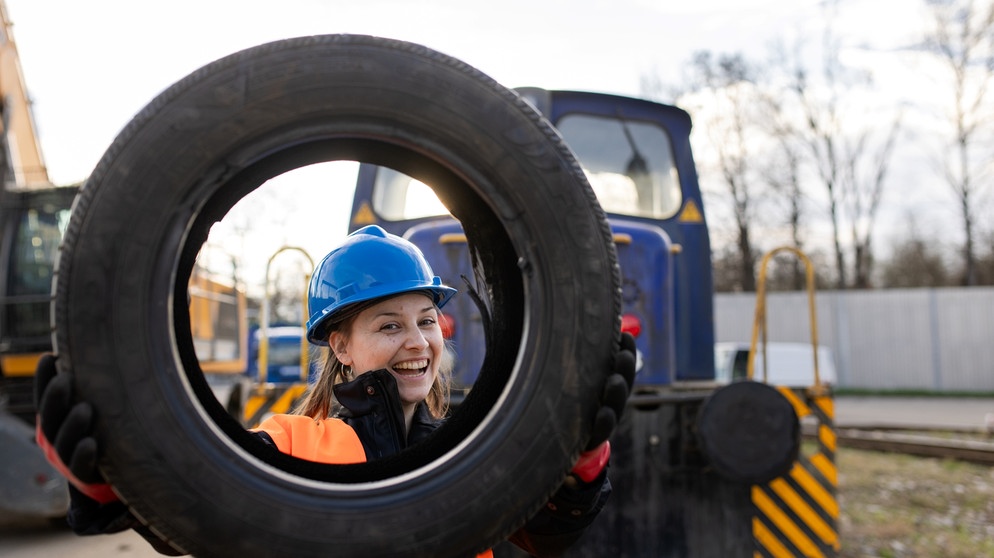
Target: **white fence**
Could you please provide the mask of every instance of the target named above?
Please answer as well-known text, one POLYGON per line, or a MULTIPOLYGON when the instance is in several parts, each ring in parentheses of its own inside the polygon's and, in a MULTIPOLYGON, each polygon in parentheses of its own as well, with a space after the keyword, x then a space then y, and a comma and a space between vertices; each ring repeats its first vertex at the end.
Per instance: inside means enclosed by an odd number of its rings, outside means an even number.
MULTIPOLYGON (((914 289, 863 291, 826 291, 816 293, 816 306, 819 343, 833 349, 839 388, 886 390, 897 389, 978 392, 994 392, 994 287, 914 289)), ((777 292, 766 294, 767 341, 810 342, 810 334, 807 292, 777 292)), ((715 341, 750 341, 756 300, 754 293, 718 293, 715 298, 715 341)))

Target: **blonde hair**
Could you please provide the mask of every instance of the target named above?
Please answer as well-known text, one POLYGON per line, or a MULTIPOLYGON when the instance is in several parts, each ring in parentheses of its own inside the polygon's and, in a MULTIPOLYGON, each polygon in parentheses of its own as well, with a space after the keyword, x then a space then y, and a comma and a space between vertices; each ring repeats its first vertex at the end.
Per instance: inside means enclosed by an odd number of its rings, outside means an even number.
MULTIPOLYGON (((335 399, 333 389, 337 385, 355 379, 350 377, 351 369, 340 362, 331 346, 320 348, 321 370, 317 380, 308 390, 301 401, 293 410, 293 414, 309 416, 317 421, 334 416, 340 407, 340 403, 335 399)), ((449 343, 445 340, 437 374, 425 400, 431 415, 435 418, 443 418, 448 412, 451 387, 451 374, 454 367, 454 355, 449 343)), ((337 331, 342 333, 346 343, 354 320, 362 311, 384 300, 381 298, 354 304, 342 310, 333 318, 325 331, 326 338, 337 331)))

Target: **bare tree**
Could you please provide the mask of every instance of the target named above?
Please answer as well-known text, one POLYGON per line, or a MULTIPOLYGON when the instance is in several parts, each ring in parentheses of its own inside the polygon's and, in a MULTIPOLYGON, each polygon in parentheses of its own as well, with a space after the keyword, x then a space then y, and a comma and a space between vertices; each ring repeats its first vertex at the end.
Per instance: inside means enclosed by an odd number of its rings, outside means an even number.
MULTIPOLYGON (((769 260, 766 275, 766 288, 767 292, 780 291, 791 291, 806 290, 807 284, 806 266, 794 254, 786 253, 779 253, 769 260)), ((820 289, 830 287, 831 283, 826 273, 831 267, 825 265, 824 252, 816 251, 805 252, 812 265, 815 283, 815 288, 820 289)))
POLYGON ((740 254, 736 248, 730 244, 712 245, 712 265, 713 287, 716 292, 742 292, 740 254))
POLYGON ((946 148, 942 163, 944 178, 956 195, 964 234, 963 256, 964 264, 962 285, 976 285, 978 281, 976 265, 976 242, 977 198, 984 186, 980 174, 981 165, 990 164, 989 146, 982 147, 984 133, 989 129, 991 113, 988 89, 994 77, 994 2, 967 0, 926 0, 932 17, 932 26, 926 38, 926 48, 938 58, 951 74, 953 108, 950 117, 954 130, 952 140, 946 148))
POLYGON ((901 117, 899 113, 894 119, 883 142, 876 148, 870 145, 873 139, 871 132, 865 129, 852 144, 848 144, 844 167, 843 200, 850 226, 853 245, 853 286, 857 288, 870 288, 873 263, 872 240, 873 229, 883 193, 886 178, 894 147, 901 128, 901 117))
POLYGON ((904 240, 895 244, 891 257, 882 263, 880 276, 881 285, 886 288, 915 288, 949 286, 952 282, 948 263, 943 256, 941 246, 932 240, 930 235, 923 235, 914 214, 909 214, 907 218, 908 230, 904 240))
POLYGON ((994 285, 994 233, 989 233, 981 244, 982 248, 977 259, 977 285, 994 285))
MULTIPOLYGON (((768 184, 784 211, 786 224, 789 230, 791 246, 804 252, 804 196, 802 178, 804 160, 803 145, 797 140, 800 136, 796 122, 792 119, 782 91, 778 89, 761 93, 760 103, 766 130, 776 144, 761 171, 764 181, 768 184)), ((796 258, 790 262, 789 285, 794 290, 805 289, 806 279, 805 270, 796 258)))
MULTIPOLYGON (((763 171, 764 178, 771 187, 777 199, 784 207, 785 219, 790 235, 790 245, 804 252, 803 227, 804 222, 803 195, 800 176, 802 160, 801 156, 786 136, 779 136, 778 151, 772 155, 770 162, 763 171)), ((799 261, 795 259, 792 263, 789 283, 793 290, 805 289, 806 279, 805 271, 799 261)))
POLYGON ((933 244, 919 238, 913 237, 908 239, 896 247, 891 258, 882 265, 881 281, 883 287, 890 288, 913 288, 945 286, 949 284, 948 269, 933 244))
MULTIPOLYGON (((885 188, 893 152, 901 130, 901 113, 899 107, 885 127, 886 133, 880 134, 880 111, 871 112, 854 100, 859 93, 871 90, 873 79, 869 73, 846 67, 839 58, 839 40, 834 33, 829 12, 821 48, 822 57, 821 66, 812 71, 801 55, 799 47, 789 56, 781 49, 773 65, 784 74, 786 85, 798 112, 795 123, 784 125, 776 132, 785 138, 782 142, 798 141, 803 147, 814 178, 823 187, 827 201, 827 212, 831 227, 836 276, 836 288, 843 289, 852 286, 863 288, 869 287, 873 260, 872 247, 873 231, 885 188), (847 244, 851 244, 852 253, 847 258, 847 244), (792 133, 797 139, 788 139, 792 133)), ((828 2, 826 9, 830 10, 835 6, 828 2)))
POLYGON ((753 145, 753 116, 750 111, 754 101, 754 77, 752 68, 740 54, 714 56, 710 51, 699 51, 693 57, 690 69, 691 92, 683 97, 687 104, 697 106, 697 115, 703 116, 697 127, 706 131, 710 146, 716 157, 717 170, 730 201, 736 236, 737 258, 726 258, 725 262, 735 261, 738 265, 739 289, 746 291, 755 291, 755 265, 757 257, 750 232, 755 221, 754 213, 756 181, 752 175, 753 145))
MULTIPOLYGON (((689 69, 690 90, 677 98, 694 114, 697 129, 708 137, 708 154, 713 154, 714 170, 702 163, 701 176, 720 176, 721 201, 728 203, 738 256, 723 252, 720 259, 725 282, 730 265, 739 266, 742 291, 755 289, 755 267, 760 251, 754 231, 761 226, 786 227, 792 245, 805 251, 806 214, 812 195, 824 191, 825 211, 831 227, 831 248, 836 288, 870 287, 874 262, 873 251, 874 229, 885 195, 893 153, 902 135, 901 107, 887 107, 893 116, 878 107, 869 107, 865 102, 873 90, 873 75, 841 64, 839 42, 831 23, 836 2, 826 2, 826 22, 820 64, 811 64, 798 45, 790 55, 782 46, 765 66, 746 61, 741 54, 719 56, 706 51, 695 53, 689 69), (758 208, 770 209, 774 203, 782 209, 783 221, 760 215, 758 208)), ((805 274, 797 262, 791 265, 794 288, 802 288, 805 274)), ((661 83, 643 78, 643 88, 661 89, 661 83)))
POLYGON ((293 263, 282 261, 275 272, 270 289, 270 305, 271 313, 270 320, 271 324, 302 324, 306 310, 304 298, 307 288, 305 281, 306 275, 310 271, 303 268, 305 263, 299 258, 293 263))
MULTIPOLYGON (((840 126, 838 113, 839 103, 836 91, 829 87, 825 88, 825 97, 821 98, 812 91, 809 76, 809 71, 797 56, 793 67, 790 71, 790 88, 798 100, 802 109, 804 126, 802 133, 817 176, 824 187, 827 195, 829 217, 833 233, 833 241, 837 288, 844 289, 846 285, 845 259, 841 242, 841 201, 840 172, 842 160, 841 149, 839 145, 840 126)), ((830 84, 834 77, 834 72, 827 64, 825 75, 830 84)))

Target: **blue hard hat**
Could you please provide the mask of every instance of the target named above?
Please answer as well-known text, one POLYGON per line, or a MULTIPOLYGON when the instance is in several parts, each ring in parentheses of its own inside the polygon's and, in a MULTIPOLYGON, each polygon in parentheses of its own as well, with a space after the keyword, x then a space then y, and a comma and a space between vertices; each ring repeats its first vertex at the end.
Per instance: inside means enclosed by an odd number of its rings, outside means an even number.
POLYGON ((409 292, 424 291, 432 297, 436 306, 440 308, 457 292, 453 288, 443 285, 440 278, 434 274, 421 251, 412 243, 375 225, 370 225, 351 233, 340 246, 334 249, 318 263, 311 277, 308 293, 308 305, 307 340, 318 345, 327 345, 325 327, 336 312, 354 303, 409 292))

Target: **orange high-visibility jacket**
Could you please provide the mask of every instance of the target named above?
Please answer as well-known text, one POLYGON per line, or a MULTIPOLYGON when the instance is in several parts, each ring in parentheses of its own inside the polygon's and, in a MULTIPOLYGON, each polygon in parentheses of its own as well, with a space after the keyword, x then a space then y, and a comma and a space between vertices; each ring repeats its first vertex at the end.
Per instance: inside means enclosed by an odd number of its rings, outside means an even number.
MULTIPOLYGON (((318 420, 302 415, 273 415, 263 421, 256 430, 267 433, 280 451, 298 458, 328 464, 345 464, 362 463, 366 461, 366 455, 359 437, 353 429, 341 419, 333 418, 318 420)), ((478 555, 478 558, 493 558, 490 550, 478 555)))
POLYGON ((362 463, 366 461, 366 455, 359 437, 351 427, 339 418, 330 418, 317 421, 313 418, 301 415, 273 415, 262 422, 257 430, 267 433, 281 452, 301 459, 328 464, 343 464, 362 463))

